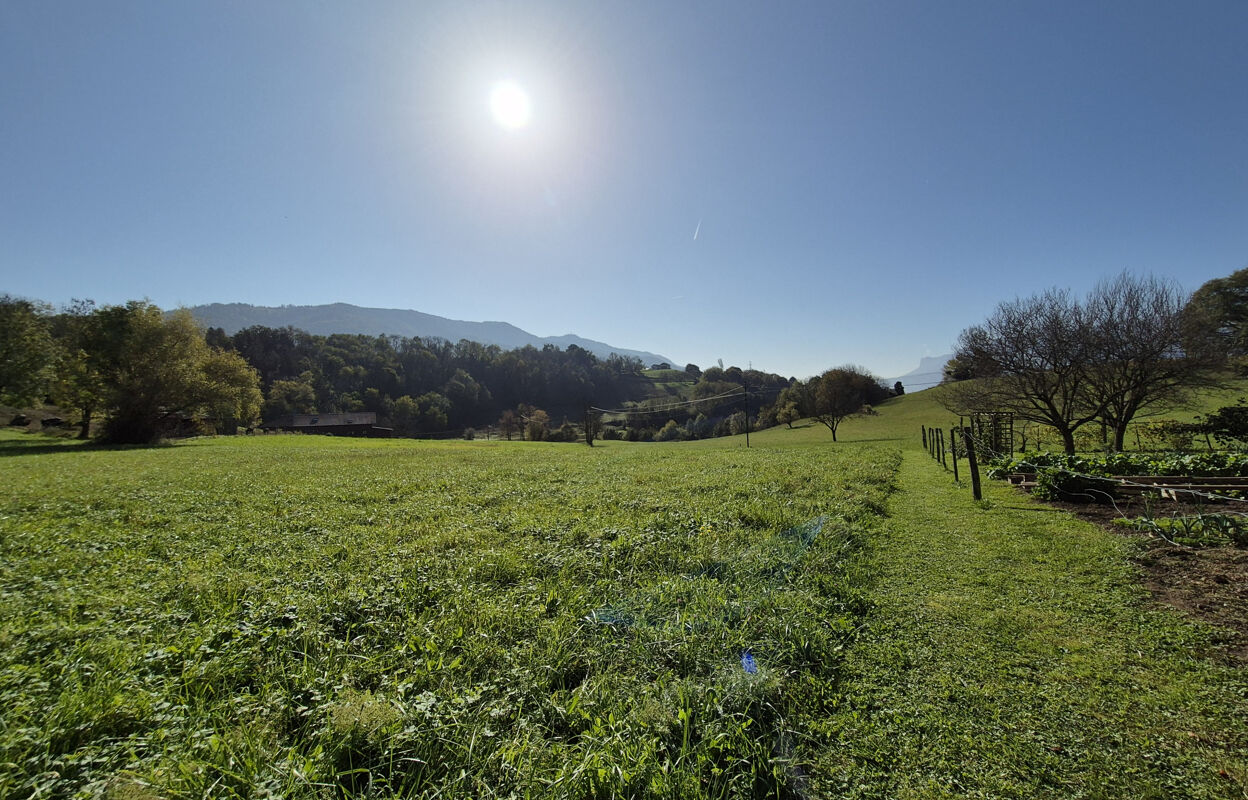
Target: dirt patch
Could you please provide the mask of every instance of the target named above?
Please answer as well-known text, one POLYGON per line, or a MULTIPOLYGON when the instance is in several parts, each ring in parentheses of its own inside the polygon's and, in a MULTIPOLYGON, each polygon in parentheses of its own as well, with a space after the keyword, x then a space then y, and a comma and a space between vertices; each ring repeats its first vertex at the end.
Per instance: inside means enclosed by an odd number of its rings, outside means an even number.
POLYGON ((1224 512, 1245 513, 1243 504, 1204 503, 1199 506, 1190 506, 1179 503, 1146 503, 1138 499, 1117 501, 1117 505, 1098 505, 1055 502, 1048 504, 1100 525, 1110 531, 1137 539, 1142 546, 1134 559, 1142 571, 1142 582, 1158 602, 1174 607, 1189 616, 1219 627, 1225 633, 1218 641, 1228 657, 1242 664, 1248 664, 1248 549, 1228 546, 1208 547, 1187 547, 1169 542, 1157 536, 1143 533, 1113 522, 1124 517, 1134 519, 1149 513, 1155 518, 1224 512))

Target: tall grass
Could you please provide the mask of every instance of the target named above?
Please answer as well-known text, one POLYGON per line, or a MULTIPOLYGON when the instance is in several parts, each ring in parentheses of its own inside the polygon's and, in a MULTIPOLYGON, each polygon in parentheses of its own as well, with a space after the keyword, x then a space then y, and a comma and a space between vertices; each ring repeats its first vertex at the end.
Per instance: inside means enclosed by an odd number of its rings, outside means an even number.
POLYGON ((723 797, 800 796, 810 760, 824 745, 814 723, 838 703, 838 670, 868 606, 858 571, 858 551, 890 492, 898 456, 886 449, 860 449, 849 459, 827 448, 770 449, 383 442, 296 437, 203 441, 156 449, 108 450, 37 446, 10 434, 0 444, 9 484, 0 511, 0 796, 228 797, 232 796, 723 797))

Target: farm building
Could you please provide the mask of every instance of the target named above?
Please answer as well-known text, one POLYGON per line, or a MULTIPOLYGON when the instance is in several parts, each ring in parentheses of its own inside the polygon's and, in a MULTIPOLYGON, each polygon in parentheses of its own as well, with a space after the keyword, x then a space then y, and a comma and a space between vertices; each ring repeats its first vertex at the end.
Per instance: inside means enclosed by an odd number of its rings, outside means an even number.
POLYGON ((306 414, 288 415, 263 423, 262 428, 268 430, 277 430, 315 434, 366 437, 389 437, 392 433, 392 428, 376 427, 377 417, 376 412, 352 412, 350 413, 306 414))

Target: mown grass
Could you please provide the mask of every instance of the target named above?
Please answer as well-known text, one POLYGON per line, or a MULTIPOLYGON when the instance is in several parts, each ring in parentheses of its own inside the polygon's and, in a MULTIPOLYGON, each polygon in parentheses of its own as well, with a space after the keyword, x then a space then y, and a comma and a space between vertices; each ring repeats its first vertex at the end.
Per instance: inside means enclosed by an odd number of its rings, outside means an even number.
MULTIPOLYGON (((1152 603, 1130 558, 1139 542, 1107 532, 1033 501, 1002 484, 985 481, 986 503, 972 500, 965 474, 960 485, 922 450, 918 426, 948 424, 949 416, 931 390, 887 401, 876 416, 846 420, 834 446, 827 428, 807 422, 757 433, 752 441, 772 446, 783 441, 800 448, 838 447, 844 453, 891 443, 904 456, 886 522, 869 536, 870 611, 864 631, 849 653, 841 687, 845 700, 820 729, 835 741, 821 753, 812 769, 822 796, 864 798, 1241 798, 1248 795, 1248 673, 1220 651, 1223 633, 1152 603)), ((1223 404, 1225 392, 1202 401, 1223 404)))
POLYGON ((889 518, 872 547, 875 609, 846 666, 848 708, 827 720, 840 739, 817 767, 836 796, 922 798, 985 797, 1190 798, 1243 797, 1248 780, 1248 674, 1219 656, 1217 632, 1150 603, 1129 560, 1132 543, 989 482, 986 503, 977 503, 921 450, 905 453, 889 518))
POLYGON ((0 445, 9 491, 0 503, 0 796, 237 797, 263 796, 778 797, 799 794, 821 743, 815 725, 838 704, 838 670, 868 605, 856 567, 863 539, 887 501, 898 456, 885 447, 845 458, 832 449, 683 451, 661 447, 349 441, 307 437, 221 439, 146 450, 93 450, 7 434, 0 445), (758 669, 743 668, 746 651, 758 669))

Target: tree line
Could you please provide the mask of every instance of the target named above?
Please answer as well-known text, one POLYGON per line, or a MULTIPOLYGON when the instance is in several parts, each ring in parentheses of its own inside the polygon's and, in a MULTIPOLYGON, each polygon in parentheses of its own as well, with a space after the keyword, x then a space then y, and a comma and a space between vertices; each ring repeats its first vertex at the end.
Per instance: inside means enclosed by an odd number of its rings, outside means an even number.
POLYGON ((102 419, 100 439, 117 443, 151 443, 163 437, 194 428, 206 419, 221 430, 232 430, 257 418, 262 400, 258 374, 240 354, 210 345, 186 309, 167 314, 148 302, 133 301, 122 305, 97 307, 89 301, 76 301, 55 314, 45 305, 3 295, 0 299, 0 403, 21 406, 46 401, 77 413, 81 439, 89 436, 94 419, 102 419))
POLYGON ((343 334, 315 335, 293 328, 250 327, 228 336, 220 327, 201 331, 186 310, 167 313, 145 300, 98 308, 91 301, 76 301, 58 311, 33 301, 0 296, 0 403, 19 405, 47 402, 75 413, 84 439, 92 430, 109 442, 151 442, 165 436, 206 428, 223 433, 297 414, 371 411, 398 435, 454 435, 473 428, 495 428, 503 438, 593 441, 595 437, 666 441, 732 435, 810 417, 827 426, 835 439, 839 424, 902 389, 888 389, 862 367, 839 367, 805 382, 771 373, 719 364, 703 370, 691 363, 682 371, 666 369, 664 380, 686 384, 682 394, 655 398, 641 360, 614 354, 603 359, 578 346, 506 349, 465 340, 455 343, 435 338, 343 334))
POLYGON ((228 336, 218 328, 206 332, 209 344, 238 353, 257 369, 265 399, 262 412, 266 421, 290 414, 373 411, 402 435, 438 434, 497 424, 508 411, 526 423, 538 408, 550 419, 581 419, 588 405, 624 402, 645 380, 640 359, 613 354, 604 360, 574 344, 565 350, 549 344, 540 349, 530 346, 510 350, 466 340, 452 343, 436 338, 344 334, 314 335, 296 329, 255 326, 228 336))
POLYGON ((1100 282, 1083 298, 1058 288, 1000 303, 986 321, 961 331, 953 358, 945 366, 946 382, 952 384, 941 397, 946 407, 958 414, 992 411, 1012 412, 1016 418, 1049 426, 1060 438, 1065 452, 1074 454, 1076 433, 1086 425, 1101 425, 1111 449, 1122 451, 1129 424, 1135 419, 1156 415, 1187 400, 1197 390, 1221 385, 1228 369, 1248 367, 1248 272, 1246 268, 1226 278, 1210 281, 1190 296, 1169 280, 1125 273, 1100 282))

